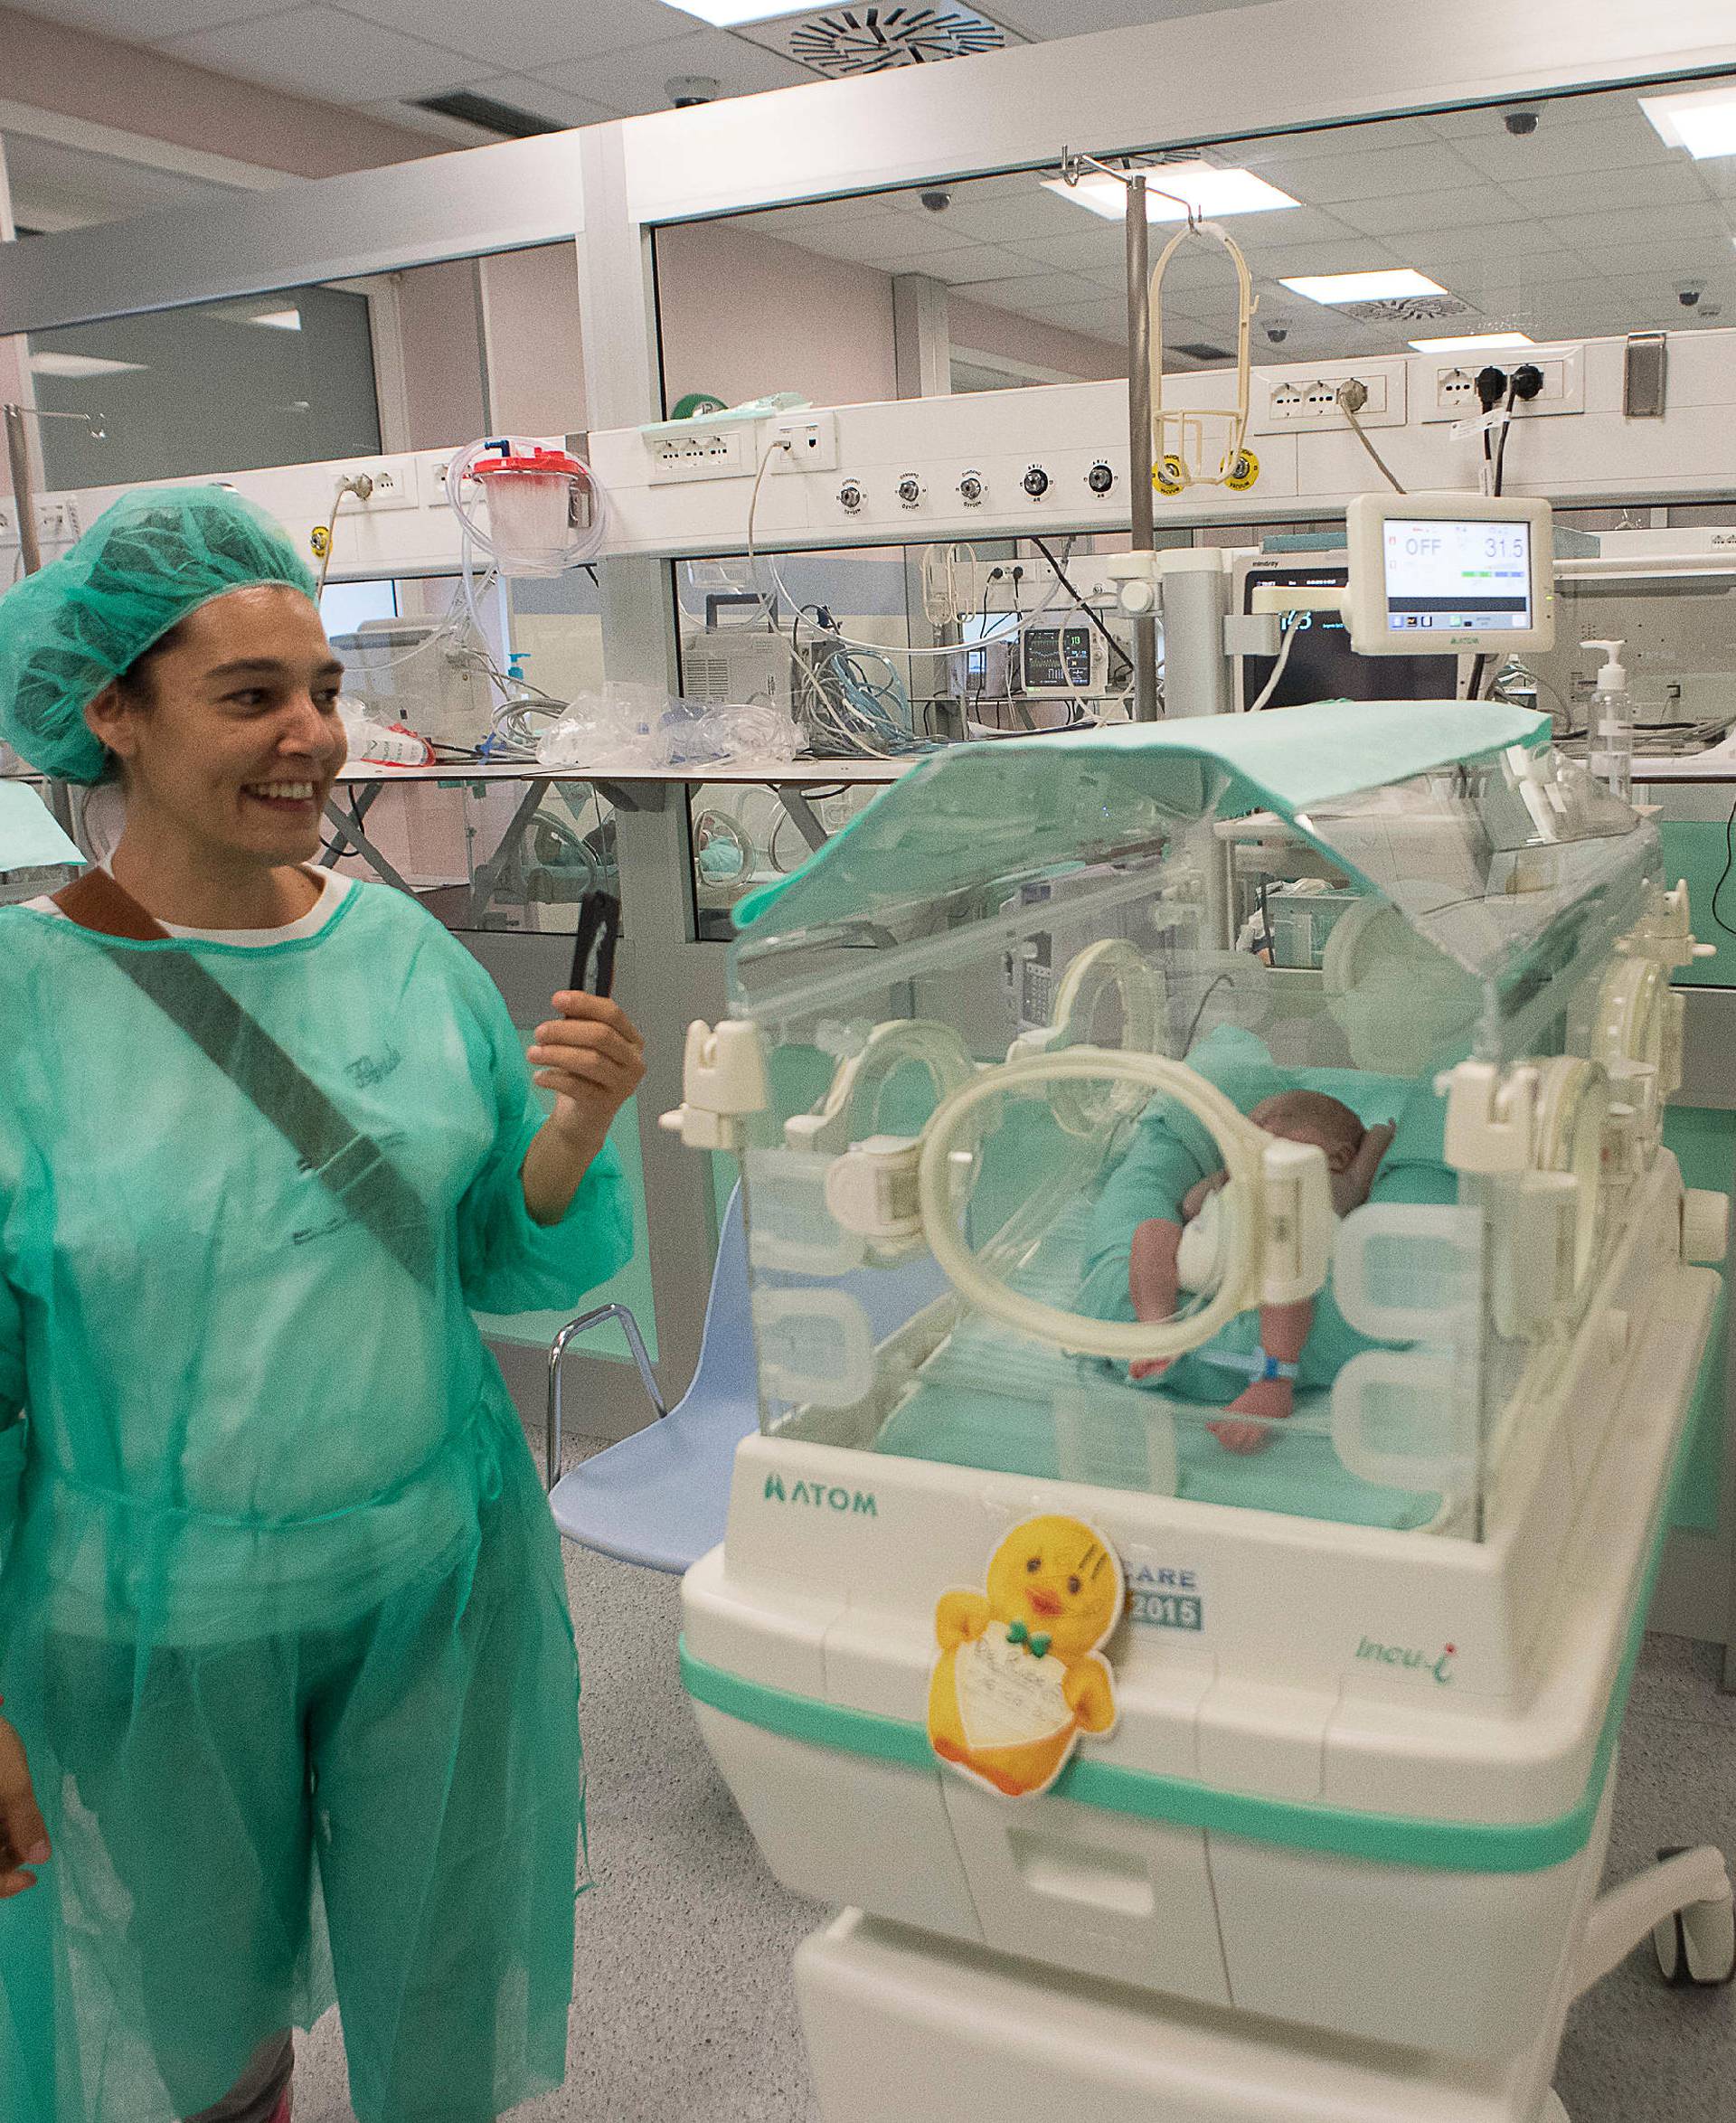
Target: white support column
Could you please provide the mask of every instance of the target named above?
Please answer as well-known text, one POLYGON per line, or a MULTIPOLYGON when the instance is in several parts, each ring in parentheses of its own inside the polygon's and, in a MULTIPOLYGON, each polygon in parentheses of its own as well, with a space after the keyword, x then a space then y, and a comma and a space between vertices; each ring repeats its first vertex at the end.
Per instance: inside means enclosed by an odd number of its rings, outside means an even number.
MULTIPOLYGON (((618 996, 646 1037, 647 1069, 637 1106, 649 1229, 640 1239, 648 1247, 656 1299, 661 1381, 667 1401, 678 1400, 696 1363, 714 1256, 714 1202, 709 1162, 659 1128, 657 1115, 680 1104, 684 1028, 695 1016, 712 1021, 724 1014, 724 948, 693 936, 691 834, 686 788, 674 785, 642 797, 639 810, 617 809, 615 829, 623 902, 625 944, 618 996)), ((580 307, 589 419, 593 429, 636 426, 662 417, 662 364, 656 328, 654 259, 650 232, 631 217, 627 200, 620 127, 592 127, 580 135, 587 227, 579 242, 580 307)), ((679 680, 668 563, 654 560, 612 559, 600 567, 604 662, 607 675, 677 690, 679 680)))

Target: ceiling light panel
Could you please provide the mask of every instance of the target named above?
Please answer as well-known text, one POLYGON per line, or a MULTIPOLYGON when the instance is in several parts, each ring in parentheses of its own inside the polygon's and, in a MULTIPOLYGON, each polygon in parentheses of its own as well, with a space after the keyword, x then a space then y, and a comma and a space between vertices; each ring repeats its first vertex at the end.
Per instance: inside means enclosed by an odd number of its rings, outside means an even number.
POLYGON ((760 0, 665 0, 668 5, 717 27, 726 28, 769 20, 790 14, 792 10, 783 5, 767 5, 760 0))
POLYGON ((145 364, 68 353, 42 352, 30 355, 29 367, 33 373, 43 376, 69 379, 87 379, 143 371, 145 364))
POLYGON ((1282 279, 1282 285, 1308 300, 1326 305, 1443 295, 1448 292, 1438 283, 1410 268, 1305 276, 1282 279))
POLYGON ((1727 83, 1711 89, 1684 94, 1638 99, 1641 109, 1666 145, 1685 149, 1694 160, 1736 156, 1736 87, 1727 83))
MULTIPOLYGON (((1180 222, 1187 219, 1187 205, 1212 218, 1297 208, 1300 202, 1248 169, 1220 169, 1192 163, 1184 165, 1166 165, 1142 172, 1147 180, 1146 212, 1150 222, 1180 222)), ((1062 178, 1043 179, 1043 188, 1106 219, 1125 222, 1127 187, 1117 179, 1099 173, 1088 173, 1071 186, 1062 178)))

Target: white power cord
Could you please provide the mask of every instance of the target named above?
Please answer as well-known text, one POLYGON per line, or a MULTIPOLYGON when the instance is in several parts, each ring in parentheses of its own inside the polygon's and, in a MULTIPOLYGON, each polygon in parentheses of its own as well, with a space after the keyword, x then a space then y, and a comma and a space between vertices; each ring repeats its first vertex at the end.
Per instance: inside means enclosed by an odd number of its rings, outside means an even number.
POLYGON ((1272 670, 1260 695, 1249 704, 1246 712, 1257 712, 1264 709, 1281 682, 1296 640, 1300 633, 1299 616, 1293 614, 1291 626, 1286 631, 1272 670))
POLYGON ((1407 491, 1379 453, 1358 418, 1359 413, 1367 401, 1367 388, 1354 377, 1344 382, 1335 392, 1335 401, 1362 446, 1393 489, 1402 495, 1407 491))

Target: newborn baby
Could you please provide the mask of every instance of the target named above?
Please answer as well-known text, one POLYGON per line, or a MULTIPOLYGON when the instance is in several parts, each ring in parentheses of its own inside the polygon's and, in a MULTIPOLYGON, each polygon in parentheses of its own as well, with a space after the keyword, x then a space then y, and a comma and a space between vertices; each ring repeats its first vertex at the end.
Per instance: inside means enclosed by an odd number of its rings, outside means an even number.
MULTIPOLYGON (((1191 1187, 1181 1203, 1181 1222, 1170 1218, 1146 1219, 1134 1231, 1129 1266, 1129 1292, 1137 1319, 1156 1322, 1172 1320, 1181 1288, 1199 1287, 1215 1258, 1216 1195, 1229 1176, 1221 1169, 1191 1187)), ((1265 1132, 1286 1140, 1314 1145, 1326 1156, 1335 1213, 1342 1217, 1366 1201, 1381 1158, 1393 1138, 1393 1127, 1385 1123, 1367 1130, 1348 1106, 1323 1093, 1294 1089, 1275 1094, 1253 1108, 1249 1118, 1265 1132)), ((1228 1412, 1270 1420, 1288 1418, 1293 1411, 1295 1373, 1315 1315, 1312 1298, 1262 1307, 1260 1313, 1260 1357, 1253 1360, 1248 1387, 1230 1404, 1228 1412)), ((1260 1423, 1223 1420, 1207 1426, 1228 1449, 1245 1453, 1261 1450, 1270 1439, 1260 1423)), ((1136 1382, 1163 1373, 1171 1359, 1141 1359, 1128 1368, 1136 1382)), ((1213 1355, 1210 1344, 1199 1354, 1207 1362, 1230 1362, 1213 1355)))

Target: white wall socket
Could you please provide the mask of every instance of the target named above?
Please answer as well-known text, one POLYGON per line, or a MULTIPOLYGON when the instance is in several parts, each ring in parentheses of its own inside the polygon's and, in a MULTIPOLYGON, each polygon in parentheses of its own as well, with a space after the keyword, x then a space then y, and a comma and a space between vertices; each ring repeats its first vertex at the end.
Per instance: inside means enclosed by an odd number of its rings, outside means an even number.
POLYGON ((419 502, 415 459, 410 455, 342 464, 338 468, 340 476, 356 477, 365 475, 373 480, 373 490, 364 501, 354 495, 346 497, 343 505, 346 511, 356 506, 373 514, 417 506, 419 502))
POLYGON ((1289 368, 1255 373, 1251 428, 1256 435, 1298 431, 1349 431, 1348 423, 1337 400, 1338 390, 1348 381, 1361 382, 1368 397, 1357 416, 1363 427, 1396 427, 1407 424, 1407 363, 1397 359, 1322 365, 1317 369, 1289 368))
MULTIPOLYGON (((1584 412, 1585 407, 1583 345, 1576 344, 1493 349, 1489 360, 1510 375, 1516 367, 1532 363, 1543 373, 1543 387, 1535 398, 1514 404, 1515 419, 1584 412)), ((1485 363, 1467 352, 1456 359, 1439 355, 1422 364, 1419 381, 1419 419, 1425 423, 1481 418, 1483 409, 1476 395, 1475 377, 1485 363)))
POLYGON ((780 461, 773 469, 788 472, 800 470, 828 471, 836 469, 839 462, 839 445, 836 413, 829 410, 792 412, 771 419, 767 443, 773 448, 788 443, 788 448, 779 451, 780 461))
POLYGON ((712 428, 701 420, 683 422, 679 432, 646 437, 651 485, 743 476, 758 469, 758 424, 739 423, 712 428))

